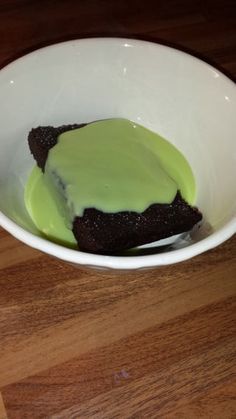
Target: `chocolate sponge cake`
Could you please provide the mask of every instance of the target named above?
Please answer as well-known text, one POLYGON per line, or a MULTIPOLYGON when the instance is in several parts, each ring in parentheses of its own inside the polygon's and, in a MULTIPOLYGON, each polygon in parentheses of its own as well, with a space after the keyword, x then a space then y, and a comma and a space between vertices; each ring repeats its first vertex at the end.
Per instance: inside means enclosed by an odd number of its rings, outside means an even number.
POLYGON ((93 208, 86 209, 82 217, 75 217, 73 224, 73 232, 78 242, 80 249, 89 252, 104 254, 109 254, 159 240, 164 238, 190 230, 201 218, 201 214, 197 209, 190 206, 182 199, 178 192, 174 200, 171 204, 154 204, 150 206, 141 214, 134 212, 105 213, 93 208))
MULTIPOLYGON (((101 211, 95 208, 86 208, 82 216, 76 216, 73 221, 72 230, 81 251, 100 254, 113 254, 134 247, 162 239, 170 236, 188 231, 197 223, 202 219, 202 215, 198 209, 187 204, 181 196, 180 192, 177 192, 176 196, 171 204, 162 204, 156 203, 151 205, 144 211, 140 213, 132 211, 125 211, 110 213, 101 211)), ((80 128, 87 124, 74 124, 72 125, 64 125, 56 128, 48 126, 35 128, 30 131, 28 138, 30 150, 39 167, 44 171, 45 165, 49 151, 57 142, 58 136, 64 132, 80 128)))
POLYGON ((44 171, 44 169, 47 158, 48 153, 51 148, 57 143, 57 139, 59 135, 63 133, 74 129, 81 128, 87 124, 71 124, 69 125, 64 125, 59 127, 45 126, 40 126, 31 130, 28 136, 28 141, 30 150, 39 167, 44 171))

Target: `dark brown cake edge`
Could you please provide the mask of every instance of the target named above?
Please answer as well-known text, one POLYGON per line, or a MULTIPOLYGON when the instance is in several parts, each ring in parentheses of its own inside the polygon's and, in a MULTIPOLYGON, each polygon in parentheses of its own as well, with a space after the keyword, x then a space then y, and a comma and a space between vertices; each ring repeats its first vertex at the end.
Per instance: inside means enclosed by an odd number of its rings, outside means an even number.
POLYGON ((58 136, 63 133, 72 130, 76 129, 81 128, 88 124, 82 123, 80 124, 70 124, 57 127, 47 126, 40 126, 36 128, 32 128, 28 135, 28 142, 30 150, 38 166, 44 171, 45 166, 47 158, 49 151, 57 142, 58 136))
POLYGON ((179 191, 171 204, 154 204, 147 208, 144 212, 140 213, 126 211, 115 213, 105 213, 94 208, 86 209, 82 217, 75 217, 73 224, 73 232, 78 244, 80 250, 91 253, 104 254, 112 254, 135 247, 149 243, 191 230, 193 226, 201 221, 202 215, 198 209, 187 204, 182 198, 179 191))

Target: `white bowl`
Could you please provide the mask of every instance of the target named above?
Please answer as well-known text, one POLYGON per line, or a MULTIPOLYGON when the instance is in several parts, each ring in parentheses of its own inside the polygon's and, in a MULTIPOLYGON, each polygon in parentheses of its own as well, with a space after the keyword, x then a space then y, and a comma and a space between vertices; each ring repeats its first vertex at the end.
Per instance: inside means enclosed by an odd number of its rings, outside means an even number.
POLYGON ((18 239, 35 248, 66 261, 87 266, 126 269, 132 269, 176 263, 190 258, 223 242, 236 232, 236 189, 235 185, 236 173, 236 119, 235 115, 236 91, 234 83, 218 71, 207 64, 185 53, 160 45, 136 40, 100 38, 71 41, 40 49, 10 64, 0 72, 0 100, 1 104, 0 127, 0 224, 18 239), (195 174, 198 192, 196 205, 202 210, 205 221, 200 229, 193 232, 188 240, 178 240, 175 244, 161 252, 156 249, 151 249, 151 254, 135 254, 131 256, 105 256, 89 254, 65 248, 42 238, 30 220, 24 205, 23 194, 25 182, 34 162, 29 152, 26 139, 29 130, 39 125, 59 125, 66 123, 82 122, 111 117, 123 117, 134 121, 160 134, 177 146, 187 158, 195 174))

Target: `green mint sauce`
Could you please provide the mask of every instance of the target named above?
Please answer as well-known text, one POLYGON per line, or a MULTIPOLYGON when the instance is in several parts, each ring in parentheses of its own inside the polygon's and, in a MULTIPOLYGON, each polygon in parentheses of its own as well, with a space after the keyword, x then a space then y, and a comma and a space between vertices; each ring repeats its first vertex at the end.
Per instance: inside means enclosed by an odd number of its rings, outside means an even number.
POLYGON ((85 208, 93 207, 106 212, 133 211, 142 212, 153 203, 172 203, 178 189, 186 201, 190 204, 194 203, 196 191, 195 181, 191 168, 182 154, 169 142, 157 134, 133 122, 123 119, 109 119, 95 122, 76 130, 66 132, 60 135, 57 144, 49 151, 44 174, 38 167, 34 168, 28 180, 25 190, 25 204, 32 219, 40 231, 50 239, 72 247, 76 244, 73 234, 70 229, 72 220, 76 215, 81 216, 85 208))

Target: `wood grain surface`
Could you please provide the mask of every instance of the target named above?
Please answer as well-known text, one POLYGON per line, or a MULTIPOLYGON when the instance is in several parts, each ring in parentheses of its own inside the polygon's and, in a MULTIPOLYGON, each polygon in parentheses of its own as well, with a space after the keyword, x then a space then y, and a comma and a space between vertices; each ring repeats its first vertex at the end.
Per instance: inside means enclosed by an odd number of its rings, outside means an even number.
MULTIPOLYGON (((145 271, 122 274, 80 269, 56 260, 26 246, 10 236, 7 232, 0 230, 0 419, 27 419, 48 418, 61 419, 84 418, 108 419, 123 418, 167 418, 187 419, 191 418, 230 419, 236 418, 236 236, 215 249, 182 264, 145 271)), ((236 1, 202 1, 172 0, 168 1, 50 0, 0 0, 0 66, 35 48, 62 40, 90 36, 128 36, 156 41, 175 46, 203 58, 236 79, 236 1)))

